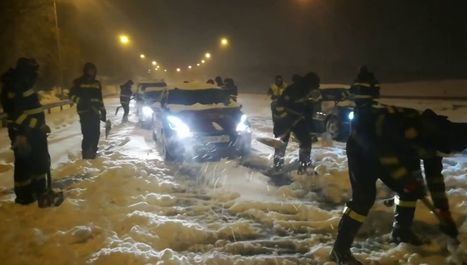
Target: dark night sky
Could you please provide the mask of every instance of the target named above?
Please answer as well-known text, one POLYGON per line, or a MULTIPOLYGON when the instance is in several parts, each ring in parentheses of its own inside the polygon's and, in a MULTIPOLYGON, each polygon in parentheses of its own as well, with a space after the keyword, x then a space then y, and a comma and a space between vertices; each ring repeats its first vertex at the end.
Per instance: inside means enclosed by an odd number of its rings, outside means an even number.
POLYGON ((123 57, 130 61, 136 61, 133 55, 142 50, 170 68, 192 64, 208 49, 213 52, 215 61, 205 70, 204 75, 214 75, 218 73, 235 77, 247 83, 268 81, 273 74, 282 73, 287 77, 294 73, 304 73, 312 70, 318 72, 326 81, 347 81, 352 79, 359 65, 365 63, 375 70, 380 79, 387 81, 451 78, 467 78, 467 1, 393 0, 370 1, 358 0, 144 0, 94 0, 81 0, 81 4, 75 9, 60 8, 67 18, 61 18, 64 30, 74 30, 80 37, 86 55, 104 66, 104 71, 110 72, 116 68, 131 65, 118 63, 123 57), (126 51, 115 45, 115 36, 119 31, 131 34, 135 45, 126 51), (225 35, 232 40, 232 47, 227 51, 219 51, 217 45, 218 38, 225 35), (77 18, 81 21, 79 28, 73 23, 77 18))

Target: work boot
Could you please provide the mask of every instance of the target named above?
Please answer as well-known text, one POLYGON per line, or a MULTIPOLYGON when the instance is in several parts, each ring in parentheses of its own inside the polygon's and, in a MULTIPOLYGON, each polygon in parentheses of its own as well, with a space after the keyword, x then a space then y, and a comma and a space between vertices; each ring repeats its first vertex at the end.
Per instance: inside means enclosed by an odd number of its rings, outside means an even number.
POLYGON ((282 168, 284 164, 284 158, 282 157, 274 157, 274 163, 273 167, 275 171, 280 171, 282 168))
POLYGON ((360 227, 362 223, 355 220, 344 214, 339 224, 338 228, 338 232, 336 240, 332 250, 330 254, 330 259, 338 264, 342 265, 344 264, 357 265, 362 264, 358 260, 354 258, 350 250, 352 244, 354 239, 357 234, 360 227))
POLYGON ((27 205, 35 202, 36 200, 36 198, 35 197, 31 195, 32 196, 24 196, 18 197, 18 195, 15 199, 15 203, 18 204, 23 205, 27 205))
POLYGON ((314 168, 311 162, 312 161, 301 161, 300 160, 299 165, 297 172, 298 175, 306 175, 310 176, 315 174, 314 168))
POLYGON ((362 265, 362 263, 357 260, 352 254, 349 249, 343 250, 338 250, 334 248, 333 248, 330 254, 330 259, 335 262, 339 265, 362 265))
POLYGON ((396 206, 392 233, 391 236, 393 242, 397 244, 402 243, 406 243, 418 246, 423 244, 423 242, 411 229, 413 221, 415 211, 415 207, 406 207, 396 206))

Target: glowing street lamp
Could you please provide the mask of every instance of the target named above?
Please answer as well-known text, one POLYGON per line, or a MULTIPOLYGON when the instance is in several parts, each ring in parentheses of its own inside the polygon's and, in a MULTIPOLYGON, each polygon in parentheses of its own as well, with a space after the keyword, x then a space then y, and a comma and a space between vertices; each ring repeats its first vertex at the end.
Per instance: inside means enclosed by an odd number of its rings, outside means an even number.
POLYGON ((201 66, 200 65, 200 63, 197 63, 197 67, 201 66))
POLYGON ((122 45, 127 46, 130 42, 130 40, 128 36, 124 34, 122 34, 118 36, 119 40, 119 41, 122 45))
POLYGON ((221 37, 220 44, 222 47, 227 47, 229 44, 229 40, 227 38, 223 37, 222 39, 221 37))
POLYGON ((146 57, 145 54, 140 54, 140 58, 143 59, 147 58, 146 57))
POLYGON ((189 64, 188 69, 192 69, 192 66, 190 65, 189 64))
POLYGON ((181 69, 179 68, 176 69, 177 72, 181 72, 181 69))
POLYGON ((201 63, 204 64, 205 62, 205 60, 201 60, 201 63))
POLYGON ((211 55, 208 51, 206 54, 205 52, 205 57, 206 59, 210 59, 211 57, 211 55))
POLYGON ((164 69, 164 72, 167 72, 167 69, 164 69))
POLYGON ((155 66, 157 65, 157 62, 156 61, 152 61, 152 65, 155 66))

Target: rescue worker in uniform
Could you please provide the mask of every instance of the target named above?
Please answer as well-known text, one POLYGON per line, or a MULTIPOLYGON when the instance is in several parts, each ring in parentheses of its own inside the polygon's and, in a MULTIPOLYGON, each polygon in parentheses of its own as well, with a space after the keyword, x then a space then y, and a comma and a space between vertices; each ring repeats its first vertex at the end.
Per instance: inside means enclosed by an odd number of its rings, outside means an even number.
POLYGON ((130 101, 133 95, 133 93, 131 89, 133 84, 134 84, 132 80, 128 80, 126 83, 120 86, 120 102, 122 107, 124 111, 124 114, 122 118, 122 123, 128 122, 129 109, 130 101))
POLYGON ((319 86, 320 80, 316 73, 310 72, 302 78, 298 82, 286 87, 282 94, 277 99, 277 103, 273 108, 274 130, 274 134, 276 138, 280 138, 286 144, 281 148, 276 148, 274 156, 274 168, 279 171, 284 163, 284 157, 288 141, 292 132, 299 143, 299 165, 298 174, 308 174, 312 173, 311 153, 312 141, 311 128, 313 108, 313 102, 319 99, 320 95, 319 90, 319 86))
POLYGON ((370 85, 368 89, 358 90, 354 96, 356 104, 355 117, 352 123, 352 132, 347 142, 347 152, 349 173, 352 190, 352 198, 345 207, 343 216, 339 224, 337 237, 330 258, 340 264, 361 264, 350 252, 352 242, 375 200, 376 192, 376 182, 378 178, 397 194, 393 228, 391 235, 392 241, 399 243, 403 242, 420 246, 422 242, 411 230, 417 200, 425 197, 426 193, 421 168, 420 160, 423 160, 425 179, 432 198, 433 203, 442 219, 439 227, 442 232, 453 237, 457 236, 458 232, 449 210, 448 200, 445 193, 444 179, 441 172, 443 168, 440 152, 445 153, 457 152, 467 148, 467 124, 459 124, 450 122, 446 117, 439 116, 430 110, 426 110, 422 113, 412 109, 378 105, 373 99, 376 87, 370 85))
POLYGON ((226 91, 234 101, 237 101, 238 91, 238 89, 233 79, 231 78, 226 78, 224 81, 224 88, 226 91))
POLYGON ((91 63, 86 63, 83 70, 83 75, 73 81, 73 86, 70 91, 70 97, 77 105, 77 111, 80 118, 81 130, 83 135, 82 146, 82 155, 83 159, 95 159, 97 153, 100 134, 100 121, 106 122, 106 110, 103 101, 101 83, 96 79, 97 69, 95 65, 91 63))
POLYGON ((223 87, 224 85, 224 83, 222 77, 218 76, 214 78, 216 79, 214 80, 217 86, 219 87, 223 87))
MULTIPOLYGON (((267 92, 271 99, 271 104, 270 104, 272 116, 273 128, 275 127, 276 121, 274 113, 275 113, 275 109, 277 105, 277 99, 280 97, 287 86, 286 82, 283 79, 281 75, 276 75, 274 81, 274 82, 270 87, 267 92)), ((275 167, 278 169, 282 166, 283 162, 279 164, 279 161, 283 161, 282 160, 278 158, 274 163, 275 167)))
POLYGON ((360 67, 357 77, 352 84, 350 89, 350 93, 354 95, 367 95, 367 97, 379 98, 380 94, 380 87, 379 83, 372 72, 369 71, 367 66, 364 65, 360 67))
POLYGON ((2 83, 1 100, 4 110, 7 115, 7 124, 9 136, 14 154, 15 159, 14 166, 14 190, 16 197, 14 202, 24 205, 32 203, 36 201, 38 197, 46 191, 46 175, 50 168, 50 158, 48 150, 47 135, 51 129, 46 125, 45 116, 37 93, 34 88, 38 73, 37 72, 39 67, 34 59, 26 58, 20 58, 17 62, 16 68, 8 70, 2 77, 2 83))

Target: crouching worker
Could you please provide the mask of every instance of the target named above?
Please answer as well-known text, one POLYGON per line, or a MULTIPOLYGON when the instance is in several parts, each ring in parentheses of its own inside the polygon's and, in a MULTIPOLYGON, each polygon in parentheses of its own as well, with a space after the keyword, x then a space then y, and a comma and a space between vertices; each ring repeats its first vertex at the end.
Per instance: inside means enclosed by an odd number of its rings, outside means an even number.
POLYGON ((313 101, 319 100, 320 94, 318 89, 319 87, 320 79, 315 73, 311 72, 298 80, 286 88, 283 92, 277 99, 277 103, 272 107, 273 111, 274 127, 274 136, 280 139, 287 144, 275 150, 274 159, 274 168, 279 171, 284 163, 284 157, 288 141, 292 132, 299 143, 299 165, 298 174, 313 174, 313 169, 311 159, 312 135, 311 127, 313 110, 313 101))
POLYGON ((375 200, 376 192, 376 182, 378 177, 391 189, 397 194, 392 234, 392 241, 396 243, 402 242, 417 245, 423 244, 421 240, 411 230, 417 200, 425 198, 426 194, 424 181, 427 185, 434 205, 441 219, 439 227, 441 231, 452 237, 457 237, 458 231, 450 213, 442 171, 442 158, 439 154, 444 154, 461 151, 467 148, 467 124, 449 122, 446 117, 439 116, 429 109, 421 113, 412 109, 378 105, 373 102, 371 95, 356 95, 355 97, 356 104, 355 115, 352 126, 352 133, 347 142, 347 153, 350 178, 352 189, 352 198, 345 207, 343 216, 339 224, 337 237, 330 258, 340 264, 361 264, 350 252, 351 245, 375 200), (421 166, 422 159, 425 175, 423 179, 421 166))
POLYGON ((39 66, 34 59, 24 58, 20 58, 17 62, 16 68, 8 70, 2 77, 1 103, 7 116, 7 125, 15 160, 14 165, 14 191, 16 196, 15 203, 25 205, 35 202, 39 196, 46 192, 46 175, 50 168, 50 158, 48 150, 47 135, 51 129, 46 125, 45 116, 37 93, 34 88, 38 73, 39 66))
POLYGON ((95 65, 91 63, 86 63, 83 70, 83 75, 75 80, 74 79, 73 86, 70 91, 70 97, 77 105, 77 111, 80 117, 81 129, 83 135, 82 146, 82 155, 83 159, 95 159, 97 154, 99 138, 100 138, 100 121, 106 122, 106 110, 103 101, 101 83, 96 79, 97 69, 95 65))

